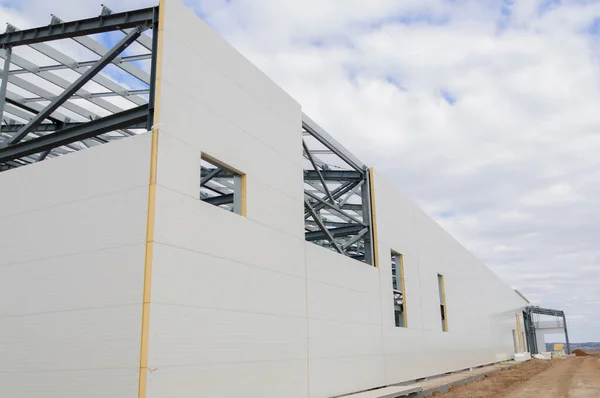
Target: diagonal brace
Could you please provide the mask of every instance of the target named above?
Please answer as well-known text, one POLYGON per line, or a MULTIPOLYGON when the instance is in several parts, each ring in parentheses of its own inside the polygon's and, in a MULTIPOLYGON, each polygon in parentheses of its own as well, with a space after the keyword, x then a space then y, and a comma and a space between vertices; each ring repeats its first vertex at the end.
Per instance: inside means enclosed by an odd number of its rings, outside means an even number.
POLYGON ((203 186, 212 179, 218 175, 221 171, 221 169, 220 168, 216 168, 212 170, 207 174, 207 175, 201 178, 201 182, 200 186, 202 187, 203 186))
POLYGON ((343 250, 337 242, 323 223, 306 198, 304 200, 305 206, 319 227, 326 236, 328 240, 332 243, 336 250, 341 254, 343 254, 343 250))
POLYGON ((145 26, 139 26, 133 30, 108 52, 74 82, 62 93, 43 109, 13 137, 8 142, 8 146, 13 145, 19 142, 40 124, 66 101, 96 75, 125 49, 138 38, 143 31, 148 28, 145 26))
POLYGON ((302 143, 303 147, 306 154, 313 167, 316 172, 325 192, 333 205, 335 202, 335 200, 332 195, 328 188, 326 183, 313 157, 306 143, 303 138, 302 143))

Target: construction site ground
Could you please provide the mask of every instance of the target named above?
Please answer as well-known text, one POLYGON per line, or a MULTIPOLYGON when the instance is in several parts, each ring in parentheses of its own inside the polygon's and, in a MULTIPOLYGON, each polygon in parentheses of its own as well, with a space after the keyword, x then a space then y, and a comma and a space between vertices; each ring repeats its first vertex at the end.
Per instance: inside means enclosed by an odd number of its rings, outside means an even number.
POLYGON ((538 360, 534 359, 487 376, 482 380, 460 386, 451 387, 449 392, 445 393, 434 392, 433 395, 442 398, 481 398, 485 397, 522 398, 561 398, 565 397, 574 398, 600 398, 600 354, 586 356, 547 360, 538 360))

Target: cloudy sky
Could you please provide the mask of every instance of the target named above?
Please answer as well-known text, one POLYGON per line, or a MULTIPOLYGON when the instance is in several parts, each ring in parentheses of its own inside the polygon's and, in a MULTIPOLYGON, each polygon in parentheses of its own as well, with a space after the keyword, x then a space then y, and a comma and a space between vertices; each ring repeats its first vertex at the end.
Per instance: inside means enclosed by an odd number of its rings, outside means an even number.
MULTIPOLYGON (((404 192, 512 286, 517 288, 537 305, 566 309, 572 341, 600 340, 600 112, 600 1, 504 0, 315 0, 293 1, 257 0, 189 0, 185 3, 298 100, 306 112, 360 158, 386 174, 404 192)), ((66 20, 98 15, 100 3, 77 0, 0 0, 0 24, 9 21, 22 28, 48 23, 51 12, 66 20)), ((155 4, 150 0, 102 0, 115 11, 155 4)))

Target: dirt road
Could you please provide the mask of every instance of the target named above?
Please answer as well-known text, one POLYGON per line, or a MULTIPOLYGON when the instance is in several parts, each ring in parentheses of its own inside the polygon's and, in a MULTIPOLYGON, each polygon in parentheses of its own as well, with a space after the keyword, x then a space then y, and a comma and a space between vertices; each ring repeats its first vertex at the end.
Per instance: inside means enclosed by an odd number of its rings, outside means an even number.
POLYGON ((594 356, 549 360, 547 361, 539 361, 533 360, 509 370, 501 372, 476 383, 455 388, 441 397, 445 398, 481 398, 488 397, 519 398, 600 398, 600 358, 594 356))

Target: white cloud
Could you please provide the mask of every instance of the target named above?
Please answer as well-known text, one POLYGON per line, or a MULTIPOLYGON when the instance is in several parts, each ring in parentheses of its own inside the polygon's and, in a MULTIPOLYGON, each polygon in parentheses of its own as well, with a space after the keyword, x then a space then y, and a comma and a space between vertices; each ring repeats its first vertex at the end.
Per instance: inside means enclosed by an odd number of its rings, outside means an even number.
MULTIPOLYGON (((369 1, 309 0, 302 2, 263 0, 186 0, 200 15, 301 103, 305 111, 367 164, 374 165, 511 285, 538 304, 567 310, 572 340, 599 340, 600 262, 600 130, 600 39, 588 32, 600 13, 599 1, 570 1, 544 6, 548 1, 521 1, 510 4, 494 0, 387 0, 369 1)), ((76 0, 62 0, 49 3, 41 0, 21 0, 21 7, 35 5, 32 15, 10 11, 12 17, 35 24, 46 23, 51 11, 65 19, 95 15, 100 7, 76 0)), ((130 0, 113 4, 115 10, 155 3, 143 0, 130 0)), ((7 18, 6 9, 0 13, 0 23, 7 18)))

